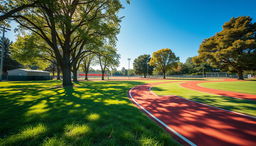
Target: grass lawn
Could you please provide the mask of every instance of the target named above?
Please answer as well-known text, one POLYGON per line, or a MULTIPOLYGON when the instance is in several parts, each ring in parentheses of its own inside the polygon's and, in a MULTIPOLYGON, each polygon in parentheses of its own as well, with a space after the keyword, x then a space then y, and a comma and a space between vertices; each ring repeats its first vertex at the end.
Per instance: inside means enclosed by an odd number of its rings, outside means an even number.
POLYGON ((157 94, 160 95, 176 95, 199 102, 218 107, 225 109, 242 113, 251 115, 256 116, 256 101, 250 101, 242 99, 238 99, 227 97, 211 94, 197 91, 185 88, 184 88, 179 85, 182 82, 175 82, 177 83, 172 83, 157 85, 151 89, 157 94))
POLYGON ((236 82, 217 82, 207 83, 203 83, 199 84, 200 86, 210 88, 222 90, 238 92, 242 93, 255 94, 256 96, 256 81, 238 81, 236 82))
POLYGON ((60 87, 61 83, 58 81, 37 81, 33 82, 0 82, 0 145, 59 145, 63 146, 68 145, 153 145, 179 145, 171 138, 172 137, 132 104, 128 98, 127 93, 130 88, 136 85, 142 84, 148 81, 108 81, 80 82, 76 84, 74 88, 68 88, 64 89, 60 87))

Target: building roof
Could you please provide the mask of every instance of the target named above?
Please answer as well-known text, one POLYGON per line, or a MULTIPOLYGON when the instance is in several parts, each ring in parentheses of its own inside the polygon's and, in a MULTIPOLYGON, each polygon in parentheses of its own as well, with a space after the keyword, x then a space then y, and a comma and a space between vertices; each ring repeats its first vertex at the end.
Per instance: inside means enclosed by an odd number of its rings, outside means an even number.
POLYGON ((38 70, 34 70, 24 69, 14 69, 12 70, 8 70, 8 72, 11 71, 19 71, 17 70, 28 72, 34 72, 47 73, 51 73, 47 71, 38 70))

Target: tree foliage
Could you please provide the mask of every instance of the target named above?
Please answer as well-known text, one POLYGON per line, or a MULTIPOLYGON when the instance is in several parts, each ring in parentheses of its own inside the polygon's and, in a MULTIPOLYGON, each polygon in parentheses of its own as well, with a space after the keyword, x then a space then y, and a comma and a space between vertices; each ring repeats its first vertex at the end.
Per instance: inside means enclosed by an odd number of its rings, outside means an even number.
POLYGON ((46 50, 46 46, 43 44, 45 43, 39 40, 41 39, 34 35, 25 35, 23 36, 18 36, 17 39, 12 45, 10 51, 11 49, 11 57, 16 60, 21 64, 27 67, 28 68, 35 67, 35 66, 39 68, 40 69, 44 69, 49 66, 51 62, 50 62, 44 58, 49 57, 49 55, 46 50))
POLYGON ((135 73, 140 75, 144 75, 144 78, 146 78, 147 74, 153 75, 152 74, 153 70, 153 66, 149 65, 149 62, 151 58, 150 55, 141 55, 139 56, 134 60, 133 67, 135 71, 135 73))
POLYGON ((81 0, 72 0, 68 1, 58 0, 36 0, 30 1, 12 0, 6 0, 0 4, 2 9, 4 9, 3 16, 6 16, 11 19, 16 21, 19 25, 20 30, 25 30, 34 33, 41 37, 52 51, 56 60, 62 71, 63 75, 63 86, 72 86, 71 77, 71 71, 76 72, 79 62, 85 53, 88 53, 87 46, 95 43, 99 43, 106 40, 109 42, 113 42, 116 40, 116 36, 119 32, 121 18, 119 18, 117 14, 122 7, 120 0, 91 0, 87 1, 81 0), (16 12, 17 8, 21 7, 26 6, 16 12), (10 11, 11 13, 7 16, 10 11))
POLYGON ((0 3, 0 23, 1 21, 5 21, 9 18, 15 14, 16 14, 26 9, 33 7, 38 3, 41 3, 39 2, 43 0, 2 0, 0 3))
POLYGON ((85 75, 85 80, 88 80, 88 73, 90 69, 90 67, 92 63, 92 62, 95 58, 95 54, 90 53, 90 54, 87 55, 83 58, 82 63, 82 70, 84 71, 85 75))
POLYGON ((13 69, 15 69, 21 67, 21 64, 20 64, 15 60, 10 57, 11 56, 10 51, 11 53, 10 48, 12 44, 12 43, 9 39, 5 38, 1 38, 0 41, 0 48, 4 50, 3 55, 3 71, 4 75, 7 75, 7 71, 13 69))
POLYGON ((163 49, 161 49, 157 51, 152 54, 152 58, 150 60, 149 64, 155 67, 155 70, 162 73, 163 75, 163 77, 165 80, 167 71, 173 68, 177 67, 177 64, 179 60, 179 58, 173 53, 171 49, 167 48, 163 49))
POLYGON ((118 66, 119 64, 120 55, 116 53, 118 52, 117 51, 116 48, 115 48, 111 46, 104 46, 102 49, 102 51, 98 53, 98 61, 100 65, 102 74, 102 80, 104 80, 104 75, 106 72, 106 70, 111 70, 109 69, 114 68, 118 66))
POLYGON ((256 23, 252 23, 252 18, 243 16, 243 17, 232 18, 230 21, 225 23, 223 27, 222 31, 213 36, 209 38, 204 40, 200 46, 199 55, 196 59, 202 62, 206 61, 211 65, 212 65, 226 71, 229 71, 238 73, 239 79, 243 79, 243 71, 248 70, 255 70, 256 68, 256 23))

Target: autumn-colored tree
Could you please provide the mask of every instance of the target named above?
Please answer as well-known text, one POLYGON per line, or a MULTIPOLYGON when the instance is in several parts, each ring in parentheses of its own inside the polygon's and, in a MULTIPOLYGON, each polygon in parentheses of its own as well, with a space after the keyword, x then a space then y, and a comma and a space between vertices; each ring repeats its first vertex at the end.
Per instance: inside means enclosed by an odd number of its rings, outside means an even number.
POLYGON ((157 71, 162 73, 165 80, 166 76, 167 71, 174 67, 176 67, 179 60, 179 57, 175 57, 177 56, 172 52, 172 50, 168 48, 164 48, 166 49, 161 49, 153 53, 149 63, 150 65, 154 66, 157 71))
POLYGON ((227 22, 223 25, 223 30, 215 35, 209 38, 204 40, 200 46, 199 52, 199 56, 196 57, 195 60, 200 60, 203 62, 207 62, 212 65, 226 71, 235 72, 238 74, 238 79, 243 80, 243 72, 246 70, 255 70, 256 68, 256 23, 252 23, 252 18, 245 16, 234 18, 227 22))
POLYGON ((146 78, 148 74, 152 74, 153 70, 153 66, 149 65, 149 62, 151 58, 150 55, 141 55, 137 57, 134 61, 133 66, 136 74, 143 75, 144 77, 145 78, 146 78))

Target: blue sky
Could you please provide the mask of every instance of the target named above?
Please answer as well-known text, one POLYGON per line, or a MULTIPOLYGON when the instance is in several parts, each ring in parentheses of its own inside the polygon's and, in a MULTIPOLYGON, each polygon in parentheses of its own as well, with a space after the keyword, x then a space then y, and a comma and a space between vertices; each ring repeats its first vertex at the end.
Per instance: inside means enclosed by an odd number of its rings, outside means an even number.
POLYGON ((242 16, 251 16, 255 22, 256 10, 256 0, 132 0, 131 5, 126 5, 125 9, 121 11, 121 15, 126 16, 121 24, 121 32, 118 37, 119 40, 117 46, 121 55, 121 62, 120 67, 124 67, 127 68, 128 64, 127 58, 135 59, 138 56, 144 54, 151 54, 158 49, 167 48, 172 49, 177 56, 179 56, 181 61, 184 62, 188 56, 196 56, 200 44, 204 39, 213 35, 222 29, 222 25, 233 17, 242 16))
MULTIPOLYGON (((125 9, 121 10, 120 16, 125 16, 121 24, 121 31, 118 37, 117 47, 118 51, 121 56, 120 65, 119 69, 123 67, 127 68, 128 64, 127 58, 134 60, 137 56, 145 54, 151 54, 158 49, 167 48, 172 49, 177 56, 179 56, 181 61, 184 62, 188 56, 189 57, 197 55, 197 51, 201 42, 205 39, 213 35, 217 32, 221 30, 221 26, 226 22, 230 20, 230 18, 240 16, 251 16, 255 22, 256 10, 255 8, 256 4, 256 0, 131 0, 131 5, 125 4, 125 9)), ((15 37, 14 32, 8 32, 7 37, 14 41, 15 37)))

